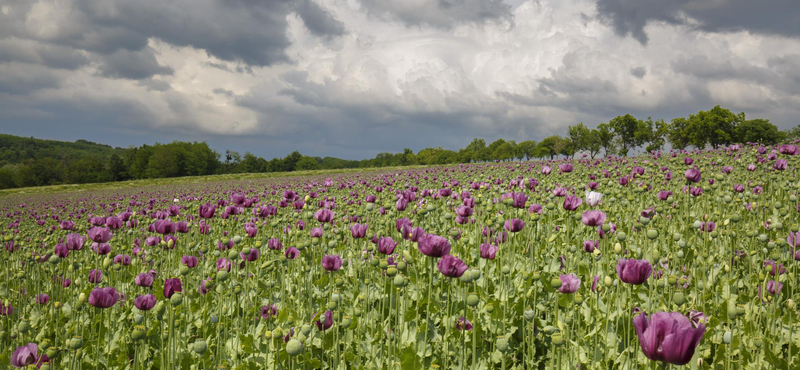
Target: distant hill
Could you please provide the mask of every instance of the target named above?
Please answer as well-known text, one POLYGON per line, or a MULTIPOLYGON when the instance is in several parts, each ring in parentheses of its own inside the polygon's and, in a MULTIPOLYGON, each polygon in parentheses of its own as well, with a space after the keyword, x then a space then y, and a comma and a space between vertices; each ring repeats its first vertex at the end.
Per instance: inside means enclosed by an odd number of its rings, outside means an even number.
POLYGON ((84 140, 78 140, 74 142, 69 142, 22 137, 4 134, 0 134, 0 167, 10 164, 19 164, 43 158, 52 158, 60 160, 76 160, 87 157, 97 157, 105 162, 110 158, 112 154, 123 155, 126 149, 121 148, 115 148, 108 145, 100 144, 84 140))

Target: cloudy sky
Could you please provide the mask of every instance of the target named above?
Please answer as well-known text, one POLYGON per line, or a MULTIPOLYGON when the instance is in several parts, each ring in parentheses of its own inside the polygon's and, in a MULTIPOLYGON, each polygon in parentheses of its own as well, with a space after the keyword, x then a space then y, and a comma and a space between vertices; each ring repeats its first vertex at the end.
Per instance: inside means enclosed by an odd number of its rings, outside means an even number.
POLYGON ((622 113, 669 119, 720 105, 753 117, 768 118, 783 129, 800 124, 800 7, 795 0, 207 0, 0 0, 0 132, 60 140, 86 139, 123 147, 178 139, 208 141, 216 150, 232 149, 271 158, 296 149, 306 154, 357 159, 372 157, 378 152, 441 146, 452 149, 464 147, 473 137, 536 140, 552 134, 564 134, 568 125, 583 122, 592 127, 622 113))

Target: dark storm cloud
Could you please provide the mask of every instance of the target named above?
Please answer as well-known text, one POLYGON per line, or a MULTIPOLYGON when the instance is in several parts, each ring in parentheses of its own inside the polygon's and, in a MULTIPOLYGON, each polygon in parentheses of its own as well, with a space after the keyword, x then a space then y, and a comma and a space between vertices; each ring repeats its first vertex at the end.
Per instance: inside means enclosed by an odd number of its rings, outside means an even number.
POLYGON ((767 86, 778 91, 782 91, 791 95, 800 94, 800 71, 797 67, 800 63, 800 54, 791 54, 767 59, 767 66, 756 66, 744 60, 732 58, 721 60, 712 59, 702 55, 679 58, 671 63, 672 69, 678 73, 692 76, 703 81, 733 80, 746 82, 758 85, 767 86))
POLYGON ((5 62, 15 62, 36 64, 58 69, 62 69, 73 70, 81 67, 89 63, 89 58, 82 52, 65 46, 42 44, 26 40, 14 38, 7 38, 5 39, 0 39, 0 63, 5 62))
POLYGON ((645 76, 647 72, 645 67, 635 67, 630 70, 631 74, 636 77, 640 79, 644 77, 645 76))
MULTIPOLYGON (((343 25, 311 0, 177 0, 173 1, 151 0, 77 0, 72 3, 44 2, 39 6, 27 1, 9 0, 9 14, 0 14, 0 38, 13 37, 69 47, 111 57, 123 50, 137 52, 146 49, 150 38, 157 39, 176 46, 189 46, 205 50, 208 54, 225 61, 235 61, 254 66, 266 66, 290 61, 285 52, 290 43, 286 36, 286 15, 295 11, 314 35, 340 35, 344 33, 343 25), (41 24, 25 21, 31 16, 41 16, 41 24)), ((119 66, 120 60, 111 60, 110 70, 119 69, 121 77, 148 78, 154 70, 151 62, 141 70, 135 70, 129 66, 119 66)))
POLYGON ((450 28, 462 23, 482 23, 497 20, 511 21, 513 18, 512 7, 508 4, 501 0, 429 0, 420 5, 420 1, 394 0, 362 0, 361 3, 371 14, 388 19, 397 19, 410 26, 418 26, 427 25, 442 28, 450 28))
POLYGON ((115 78, 122 78, 138 80, 149 78, 155 75, 168 75, 173 73, 172 69, 168 67, 160 66, 153 54, 154 50, 148 47, 139 51, 119 50, 111 54, 102 57, 103 63, 100 68, 101 73, 106 77, 115 78))
POLYGON ((597 8, 600 18, 612 25, 616 33, 622 36, 631 36, 644 45, 649 41, 645 29, 649 22, 665 22, 671 24, 681 24, 696 29, 709 32, 725 32, 748 31, 755 34, 776 35, 794 38, 800 36, 800 5, 797 0, 724 0, 720 1, 704 0, 597 0, 597 8))

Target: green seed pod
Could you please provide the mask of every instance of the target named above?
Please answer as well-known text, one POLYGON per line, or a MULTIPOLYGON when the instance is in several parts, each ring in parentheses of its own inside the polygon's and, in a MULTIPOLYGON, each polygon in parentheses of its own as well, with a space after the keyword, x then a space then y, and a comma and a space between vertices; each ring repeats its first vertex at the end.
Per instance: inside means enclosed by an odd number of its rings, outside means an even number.
POLYGON ((489 303, 485 306, 487 314, 488 313, 492 313, 494 310, 494 305, 491 303, 489 303))
POLYGON ((673 296, 673 303, 674 303, 679 306, 682 306, 685 302, 685 297, 683 293, 681 292, 675 292, 673 296))
POLYGON ((532 321, 535 317, 534 311, 529 309, 523 312, 524 318, 528 321, 532 321))
POLYGON ((291 339, 286 345, 286 353, 293 357, 298 355, 302 353, 304 349, 303 345, 299 340, 295 339, 291 339))
POLYGON ((308 336, 311 333, 312 329, 311 325, 307 324, 304 324, 301 328, 301 332, 304 336, 308 336))
POLYGON ((346 317, 342 320, 341 325, 344 329, 348 329, 351 325, 352 323, 352 319, 346 317))
POLYGON ((506 353, 509 349, 509 344, 506 338, 499 338, 498 340, 497 338, 496 346, 499 351, 503 353, 506 353))
POLYGON ((509 266, 504 265, 501 269, 502 274, 507 275, 511 272, 511 270, 509 266))
POLYGON ((225 270, 218 270, 216 274, 216 280, 222 282, 226 281, 228 278, 228 272, 225 270))
POLYGON ((658 236, 658 231, 655 229, 648 229, 646 233, 646 236, 651 240, 653 240, 657 238, 658 236))
POLYGON ((536 281, 540 280, 541 276, 540 273, 536 272, 534 272, 531 276, 532 280, 535 281, 536 281))
POLYGON ((386 272, 387 276, 392 277, 396 275, 397 275, 398 271, 397 268, 393 267, 390 267, 386 269, 386 272))
POLYGON ((406 285, 406 281, 404 277, 401 275, 396 275, 393 280, 393 284, 397 287, 400 288, 404 287, 406 285))
POLYGON ((723 342, 726 344, 730 344, 732 340, 732 334, 730 331, 726 331, 723 335, 723 342))
POLYGON ((795 309, 795 304, 793 300, 792 299, 788 299, 786 302, 786 305, 788 309, 793 310, 795 309))
POLYGON ((736 309, 737 316, 743 316, 745 313, 746 312, 744 306, 737 304, 736 309))
POLYGON ((565 342, 565 341, 561 333, 556 333, 551 336, 551 339, 554 345, 558 346, 562 346, 565 342))
POLYGON ((54 264, 54 265, 59 263, 60 262, 60 258, 59 256, 54 254, 53 256, 52 254, 48 260, 49 263, 54 264))
POLYGON ((763 342, 761 338, 756 338, 753 342, 754 346, 757 348, 761 348, 763 344, 763 342))
POLYGON ((69 340, 68 339, 67 347, 73 350, 77 350, 83 347, 83 341, 81 337, 80 336, 76 336, 69 340))
POLYGON ((135 326, 131 334, 131 338, 135 341, 141 340, 145 337, 146 333, 144 326, 140 325, 136 325, 138 326, 135 326))
POLYGON ((385 260, 380 260, 379 263, 379 267, 384 270, 388 267, 388 262, 385 260))
POLYGON ((604 279, 604 285, 607 287, 611 287, 613 282, 612 278, 609 276, 605 276, 604 279))
POLYGON ((560 278, 559 277, 555 277, 550 279, 550 285, 553 289, 557 289, 561 287, 562 286, 562 282, 560 278))
POLYGON ((170 304, 174 307, 180 306, 183 300, 183 295, 180 293, 174 293, 170 299, 170 304))
POLYGON ((183 265, 182 265, 179 270, 180 275, 184 276, 189 273, 190 270, 187 266, 183 265))
POLYGON ((407 263, 403 261, 399 261, 398 263, 397 261, 397 269, 404 272, 407 270, 407 263))
POLYGON ((193 343, 193 345, 192 349, 193 349, 195 353, 202 355, 206 352, 208 348, 207 343, 203 340, 199 340, 193 343))
POLYGON ((573 297, 575 303, 580 305, 581 304, 582 304, 584 300, 582 295, 579 293, 575 293, 573 297))
POLYGON ((477 281, 481 276, 481 271, 477 269, 473 269, 471 273, 472 277, 472 281, 477 281))
POLYGON ((30 327, 30 325, 27 320, 21 320, 17 325, 17 331, 21 333, 26 333, 29 331, 30 327))
POLYGON ((466 301, 467 303, 470 307, 474 307, 478 305, 480 301, 479 297, 476 294, 472 293, 470 294, 469 294, 466 301))
POLYGON ((228 251, 228 258, 233 261, 234 260, 236 260, 239 256, 238 251, 232 249, 228 251))

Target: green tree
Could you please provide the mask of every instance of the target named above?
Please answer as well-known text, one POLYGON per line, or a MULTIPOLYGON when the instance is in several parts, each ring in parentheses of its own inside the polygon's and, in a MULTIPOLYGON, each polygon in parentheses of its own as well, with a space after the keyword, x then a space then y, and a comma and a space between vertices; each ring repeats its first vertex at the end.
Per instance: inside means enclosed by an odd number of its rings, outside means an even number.
POLYGON ((642 134, 646 129, 645 123, 629 114, 622 116, 618 116, 612 119, 609 124, 617 139, 619 146, 619 153, 624 156, 628 155, 629 151, 642 144, 646 134, 642 134))
POLYGON ((608 123, 602 123, 598 125, 597 131, 598 139, 600 147, 604 150, 604 157, 615 153, 615 149, 614 136, 613 130, 608 123))
POLYGON ((729 145, 734 141, 736 127, 746 119, 744 113, 736 114, 718 105, 708 111, 701 111, 696 114, 689 117, 689 123, 686 131, 691 145, 701 149, 709 145, 716 148, 722 145, 729 145))
POLYGON ((755 142, 770 145, 776 144, 784 140, 787 134, 781 131, 767 119, 755 119, 751 120, 747 120, 739 124, 736 128, 734 136, 736 142, 740 143, 755 142))
POLYGON ((296 162, 295 170, 300 171, 315 170, 320 169, 320 165, 315 158, 308 156, 304 156, 296 162))
POLYGON ((526 141, 520 142, 517 146, 518 152, 520 157, 524 157, 525 160, 529 160, 534 157, 537 141, 527 140, 526 141))
POLYGON ((126 173, 125 164, 123 160, 117 153, 111 155, 109 159, 108 168, 109 176, 112 181, 117 181, 122 180, 126 178, 126 173))
POLYGON ((666 138, 674 149, 683 150, 691 144, 691 140, 689 136, 689 120, 683 117, 675 118, 670 122, 666 135, 666 138))

